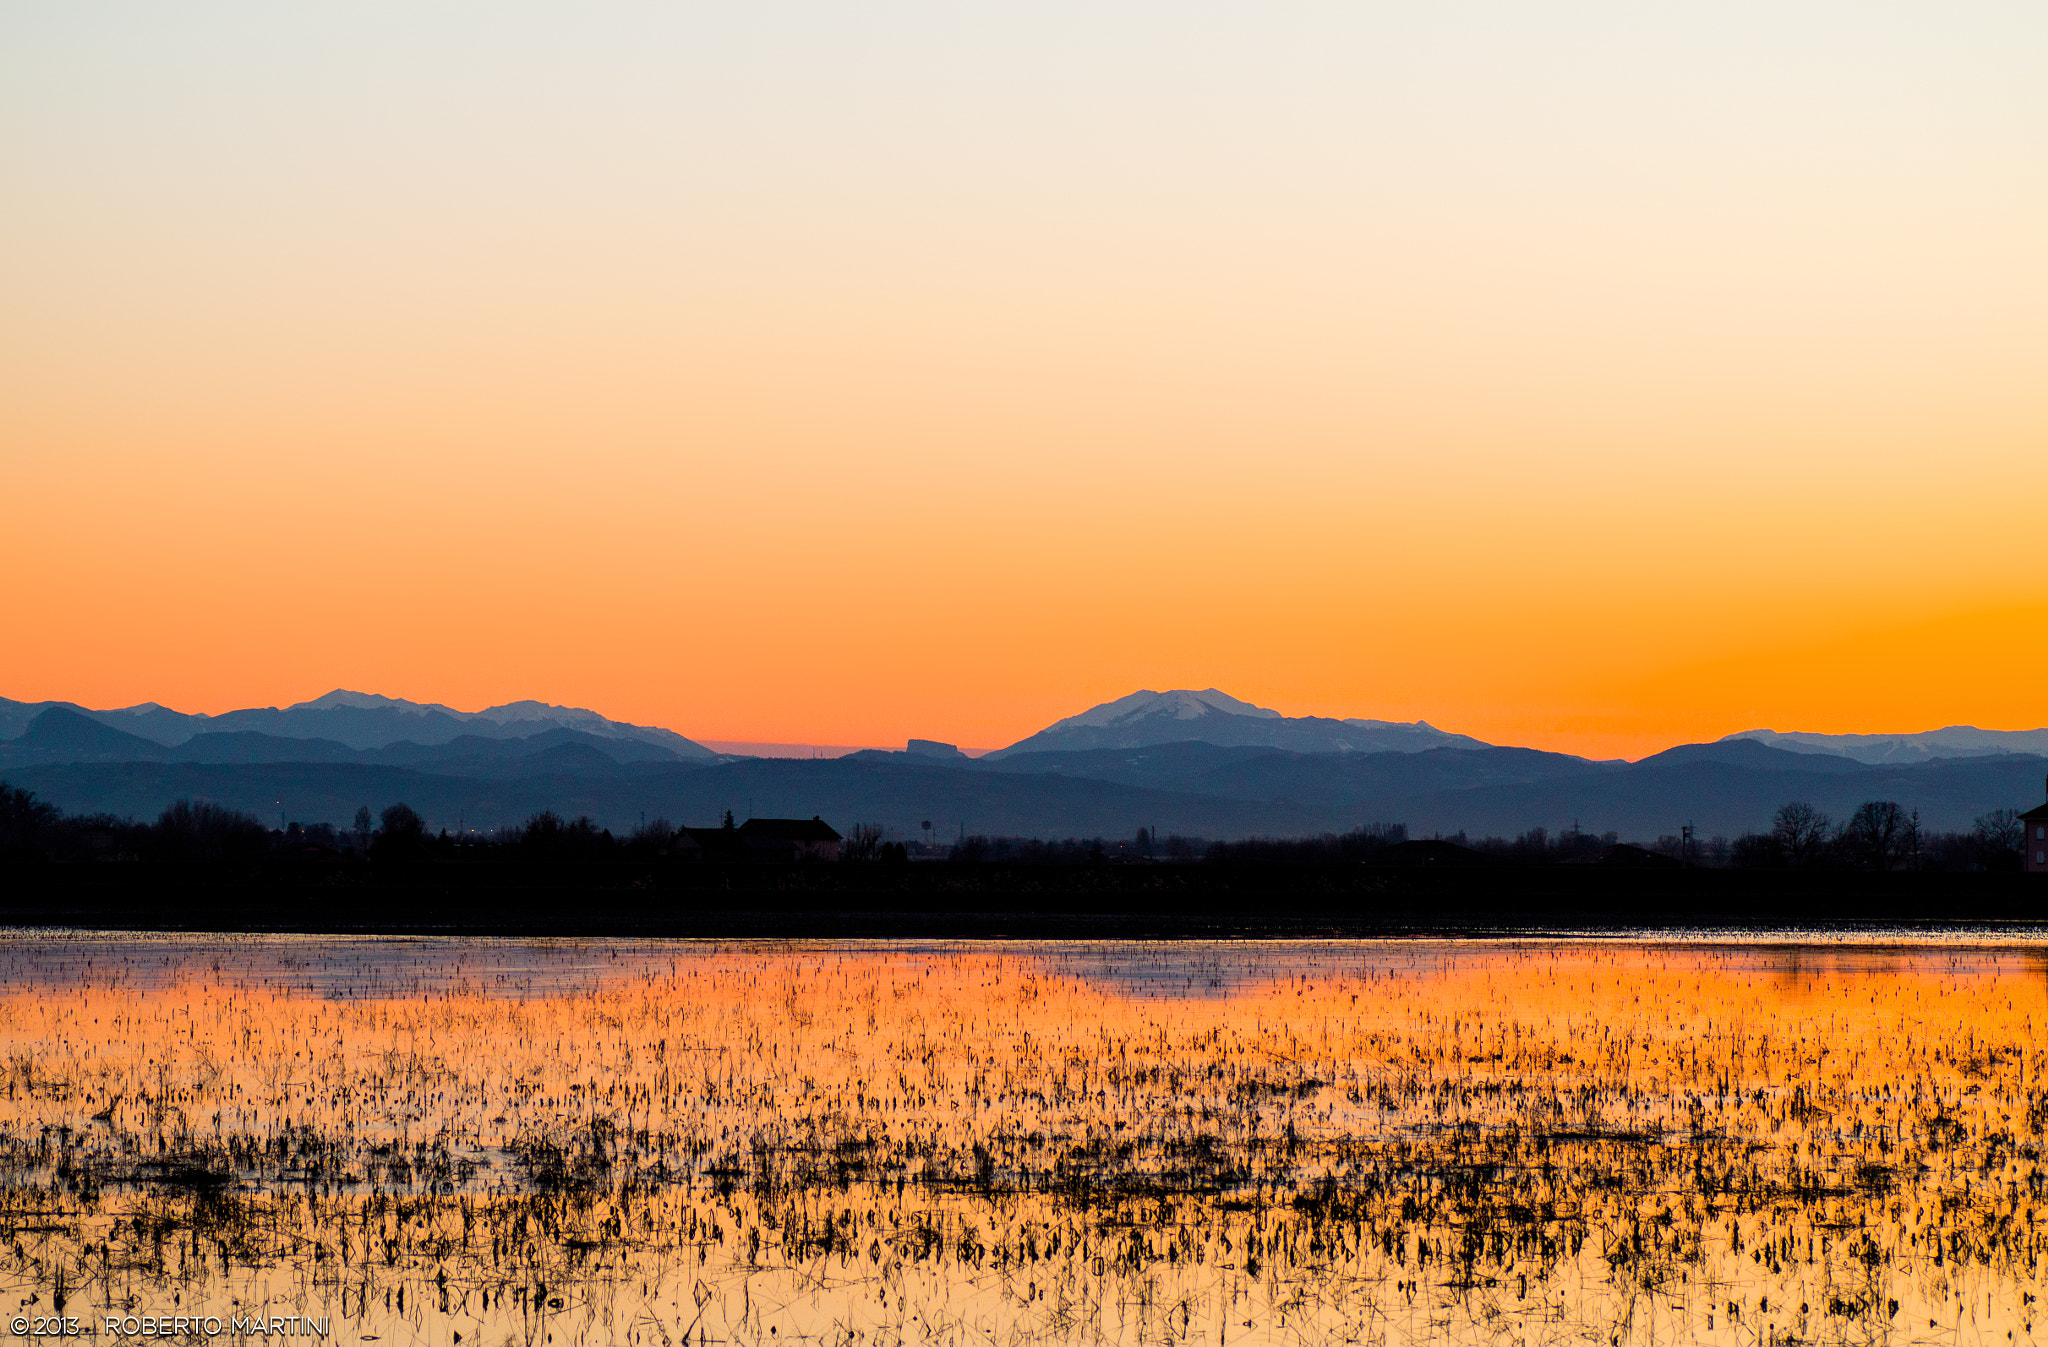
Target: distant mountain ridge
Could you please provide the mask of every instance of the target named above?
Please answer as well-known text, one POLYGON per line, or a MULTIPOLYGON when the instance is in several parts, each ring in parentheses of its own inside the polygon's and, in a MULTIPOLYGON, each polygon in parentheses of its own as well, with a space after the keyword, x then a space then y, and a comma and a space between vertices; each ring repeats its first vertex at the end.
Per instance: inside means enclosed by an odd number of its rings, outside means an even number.
POLYGON ((0 743, 0 770, 53 765, 129 763, 276 766, 323 764, 405 767, 460 776, 501 776, 553 771, 605 773, 647 764, 705 766, 723 759, 681 757, 663 744, 628 738, 607 737, 555 726, 518 738, 465 734, 433 745, 404 740, 373 748, 356 748, 332 739, 285 737, 250 730, 206 731, 170 747, 110 726, 64 705, 42 709, 20 737, 0 743))
POLYGON ((1427 724, 1315 717, 1289 718, 1211 688, 1203 690, 1139 691, 1060 721, 985 758, 991 763, 1019 755, 1149 747, 1176 742, 1200 742, 1225 747, 1266 747, 1304 753, 1414 753, 1443 748, 1472 750, 1492 747, 1468 736, 1446 733, 1427 724))
POLYGON ((927 819, 960 835, 983 832, 1050 837, 1129 834, 1138 827, 1225 838, 1405 823, 1412 832, 1511 836, 1527 828, 1612 832, 1646 842, 1693 825, 1701 837, 1766 829, 1777 806, 1800 799, 1843 819, 1865 800, 1896 799, 1931 829, 1966 829, 1985 811, 2038 804, 2048 763, 2048 732, 1990 732, 1961 727, 1911 736, 1814 736, 1754 731, 1710 743, 1682 745, 1631 764, 1487 744, 1424 724, 1289 717, 1209 690, 1138 693, 1092 708, 979 760, 923 739, 896 753, 863 752, 832 760, 725 758, 668 731, 621 724, 591 712, 525 701, 474 713, 344 691, 301 705, 190 717, 154 704, 97 712, 63 703, 0 702, 0 776, 72 811, 152 816, 180 797, 217 800, 268 819, 344 823, 360 807, 407 801, 438 826, 512 826, 539 809, 591 814, 607 827, 628 828, 643 814, 708 824, 727 811, 879 822, 901 837, 919 836, 927 819))
POLYGON ((1757 729, 1724 736, 1720 742, 1750 740, 1795 753, 1844 757, 1867 765, 1894 765, 1929 762, 1941 759, 1978 757, 2014 754, 2048 756, 2048 728, 2023 731, 1989 731, 1970 726, 1952 726, 1937 730, 1899 734, 1825 734, 1757 729))
POLYGON ((2040 803, 2048 759, 2014 754, 1882 767, 1746 743, 1687 746, 1634 764, 1599 763, 1526 749, 1437 750, 1421 753, 1307 753, 1187 742, 1144 749, 1038 754, 993 765, 896 754, 825 759, 745 759, 720 763, 611 762, 589 744, 565 743, 491 763, 474 757, 419 764, 336 762, 262 764, 119 761, 55 763, 6 768, 0 775, 69 811, 151 818, 178 798, 212 799, 264 818, 345 824, 360 805, 410 804, 436 828, 516 826, 534 812, 585 813, 616 831, 631 830, 642 814, 709 826, 723 814, 824 818, 838 827, 873 820, 901 839, 919 838, 924 819, 948 836, 1127 837, 1140 827, 1215 839, 1339 832, 1370 823, 1405 823, 1412 835, 1513 836, 1532 827, 1605 833, 1647 843, 1692 824, 1701 838, 1767 830, 1779 805, 1802 799, 1843 820, 1865 800, 1897 800, 1932 830, 1967 830, 1978 814, 2040 803))
POLYGON ((555 729, 575 731, 601 740, 630 741, 661 748, 676 760, 714 762, 721 755, 671 730, 610 720, 594 711, 524 700, 466 713, 444 706, 337 689, 319 698, 284 708, 248 708, 215 715, 176 712, 153 702, 111 710, 97 710, 66 702, 23 703, 0 698, 0 740, 17 739, 46 709, 59 708, 165 748, 175 748, 205 734, 255 732, 282 739, 327 741, 356 750, 382 749, 403 742, 432 747, 464 737, 523 739, 555 729))

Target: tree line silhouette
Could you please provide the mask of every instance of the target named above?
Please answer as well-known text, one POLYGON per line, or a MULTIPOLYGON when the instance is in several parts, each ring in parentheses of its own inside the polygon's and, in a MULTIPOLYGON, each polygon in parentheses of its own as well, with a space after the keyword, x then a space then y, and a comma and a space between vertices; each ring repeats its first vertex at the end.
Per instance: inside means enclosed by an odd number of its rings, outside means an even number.
POLYGON ((552 812, 537 813, 519 827, 459 835, 431 830, 420 814, 403 801, 373 813, 367 804, 358 809, 350 825, 293 822, 275 829, 250 814, 210 801, 178 800, 150 823, 104 814, 68 814, 29 792, 0 781, 0 857, 12 862, 167 861, 218 861, 293 858, 309 860, 397 862, 459 859, 467 855, 492 854, 550 860, 587 860, 655 854, 665 849, 677 830, 659 818, 621 839, 586 816, 566 819, 552 812))
MULTIPOLYGON (((1894 801, 1872 800, 1838 823, 1811 802, 1790 801, 1778 809, 1767 831, 1701 839, 1680 831, 1645 847, 1620 841, 1618 834, 1533 828, 1512 839, 1455 834, 1416 840, 1401 823, 1371 823, 1341 834, 1215 841, 1139 828, 1130 839, 1082 838, 1048 839, 969 835, 950 845, 891 842, 880 823, 855 823, 844 836, 841 864, 890 863, 918 857, 962 864, 1082 865, 1196 863, 1270 865, 1391 864, 1620 865, 1854 871, 2003 871, 2020 869, 2023 831, 2017 810, 1997 809, 1977 817, 1968 833, 1924 829, 1916 812, 1894 801)), ((347 826, 293 822, 275 829, 250 814, 210 801, 178 800, 149 823, 102 814, 72 814, 0 780, 0 860, 10 864, 109 861, 208 862, 271 859, 392 864, 498 859, 555 863, 658 862, 677 855, 683 830, 659 817, 619 836, 589 817, 540 812, 516 827, 457 834, 431 829, 417 811, 400 801, 374 813, 366 803, 347 826)))
POLYGON ((949 859, 970 862, 1056 863, 1175 862, 1323 865, 1335 863, 1677 866, 1740 869, 1803 869, 1845 871, 2018 871, 2024 831, 2017 810, 2003 808, 1978 816, 1968 832, 1938 832, 1922 827, 1918 813, 1894 801, 1866 801, 1840 824, 1809 801, 1788 802, 1775 812, 1770 830, 1736 836, 1692 837, 1682 830, 1646 846, 1621 841, 1619 834, 1533 828, 1513 838, 1473 838, 1462 832, 1418 840, 1400 823, 1373 823, 1342 834, 1219 841, 1157 834, 1141 828, 1132 840, 1074 839, 1059 841, 969 835, 950 849, 949 859))

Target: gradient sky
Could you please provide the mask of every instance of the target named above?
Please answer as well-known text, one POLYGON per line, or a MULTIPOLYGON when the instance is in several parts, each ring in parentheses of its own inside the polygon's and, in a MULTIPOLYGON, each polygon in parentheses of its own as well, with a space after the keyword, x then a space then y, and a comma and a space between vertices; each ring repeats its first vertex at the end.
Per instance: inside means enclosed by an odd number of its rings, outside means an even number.
POLYGON ((2048 8, 2037 3, 821 4, 543 6, 13 3, 0 12, 0 608, 0 696, 215 710, 298 701, 340 686, 468 707, 532 696, 714 739, 997 745, 1136 687, 1215 687, 1288 713, 1426 720, 1493 740, 1625 756, 1745 728, 1857 731, 2048 724, 2048 8))

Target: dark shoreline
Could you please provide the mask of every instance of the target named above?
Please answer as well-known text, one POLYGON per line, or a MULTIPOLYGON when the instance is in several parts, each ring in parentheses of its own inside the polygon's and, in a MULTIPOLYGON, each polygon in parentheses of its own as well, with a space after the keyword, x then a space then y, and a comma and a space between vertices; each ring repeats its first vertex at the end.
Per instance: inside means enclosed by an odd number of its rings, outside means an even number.
POLYGON ((2030 875, 1685 869, 1631 870, 1566 866, 1443 868, 1348 865, 1289 866, 741 865, 329 865, 266 864, 105 864, 29 867, 0 873, 0 927, 269 933, 722 938, 1254 939, 1537 936, 1730 928, 1761 934, 1821 929, 1942 931, 1989 924, 2048 932, 2048 884, 2030 875))

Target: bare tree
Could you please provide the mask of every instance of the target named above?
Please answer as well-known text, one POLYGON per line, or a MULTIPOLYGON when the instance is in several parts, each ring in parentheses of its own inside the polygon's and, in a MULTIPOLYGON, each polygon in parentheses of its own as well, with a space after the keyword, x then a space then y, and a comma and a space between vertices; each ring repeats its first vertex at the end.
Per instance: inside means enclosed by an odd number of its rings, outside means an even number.
POLYGON ((841 858, 850 861, 867 861, 875 859, 879 853, 883 837, 883 827, 878 823, 856 823, 842 842, 841 858))
POLYGON ((1797 866, 1817 864, 1823 857, 1827 847, 1832 822, 1827 814, 1808 802, 1796 801, 1784 805, 1775 813, 1772 833, 1787 863, 1797 866))
POLYGON ((260 854, 270 843, 269 831, 258 818, 213 802, 181 799, 163 811, 153 830, 157 853, 172 859, 217 860, 235 856, 260 854))
POLYGON ((650 821, 644 822, 628 837, 628 846, 639 852, 660 854, 666 851, 676 834, 676 829, 662 816, 650 821))
POLYGON ((1853 862, 1867 869, 1888 870, 1908 862, 1917 850, 1917 818, 1894 801, 1867 801, 1860 805, 1843 829, 1842 842, 1853 862))
POLYGON ((1988 862, 2007 853, 2016 853, 2021 850, 2025 839, 2025 828, 2018 811, 2008 808, 2001 808, 1976 817, 1973 823, 1973 835, 1988 862))

